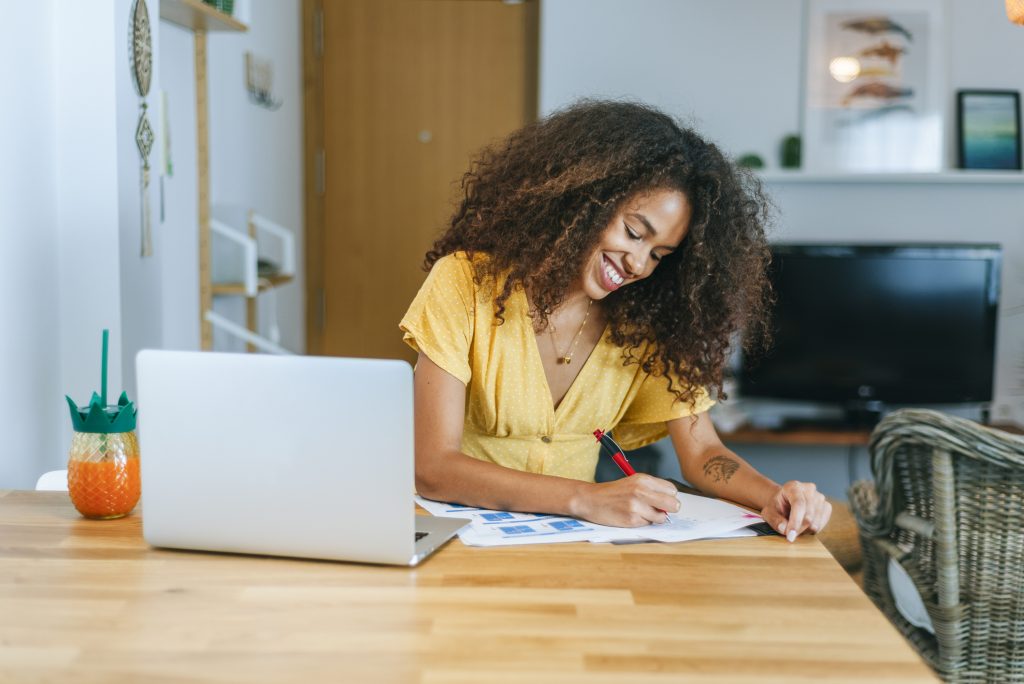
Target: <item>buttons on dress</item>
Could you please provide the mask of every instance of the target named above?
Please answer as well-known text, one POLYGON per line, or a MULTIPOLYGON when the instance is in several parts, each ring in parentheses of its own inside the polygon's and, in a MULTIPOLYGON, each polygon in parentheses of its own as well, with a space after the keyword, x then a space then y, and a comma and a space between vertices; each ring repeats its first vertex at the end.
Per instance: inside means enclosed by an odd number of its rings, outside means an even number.
POLYGON ((551 443, 552 439, 550 436, 546 435, 542 436, 541 437, 541 441, 545 443, 551 443))

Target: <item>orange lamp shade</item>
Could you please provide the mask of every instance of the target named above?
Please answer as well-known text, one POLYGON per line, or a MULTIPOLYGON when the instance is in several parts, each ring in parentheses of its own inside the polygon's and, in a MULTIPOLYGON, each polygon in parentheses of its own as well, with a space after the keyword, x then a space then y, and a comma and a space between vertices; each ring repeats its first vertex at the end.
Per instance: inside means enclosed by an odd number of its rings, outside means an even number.
POLYGON ((1005 0, 1007 16, 1014 23, 1024 25, 1024 0, 1005 0))

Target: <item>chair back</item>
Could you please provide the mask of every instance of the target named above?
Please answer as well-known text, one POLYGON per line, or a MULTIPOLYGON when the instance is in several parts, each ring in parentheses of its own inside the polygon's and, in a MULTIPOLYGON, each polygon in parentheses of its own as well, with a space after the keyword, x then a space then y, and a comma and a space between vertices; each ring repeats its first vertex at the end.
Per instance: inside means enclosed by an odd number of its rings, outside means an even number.
POLYGON ((874 430, 869 446, 874 483, 856 482, 850 493, 851 505, 858 520, 864 556, 864 590, 945 680, 961 682, 1024 681, 1024 442, 1024 437, 982 426, 969 420, 929 410, 905 409, 889 414, 874 430), (896 561, 910 577, 925 606, 935 633, 911 623, 898 609, 899 595, 894 597, 889 578, 889 562, 896 561))
POLYGON ((68 470, 55 470, 43 473, 38 479, 35 487, 36 491, 68 491, 67 474, 68 470))

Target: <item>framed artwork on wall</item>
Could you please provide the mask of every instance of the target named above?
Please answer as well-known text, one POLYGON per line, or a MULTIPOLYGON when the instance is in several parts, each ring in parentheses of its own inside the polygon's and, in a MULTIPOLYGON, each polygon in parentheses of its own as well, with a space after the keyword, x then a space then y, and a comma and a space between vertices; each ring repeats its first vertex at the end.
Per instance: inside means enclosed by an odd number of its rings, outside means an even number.
POLYGON ((945 80, 943 61, 947 43, 943 12, 944 3, 933 0, 810 0, 806 25, 805 55, 804 140, 807 170, 814 172, 878 173, 883 172, 938 172, 944 169, 944 126, 945 80))
POLYGON ((960 90, 957 94, 957 122, 958 166, 963 169, 983 169, 1018 170, 1022 169, 1021 140, 1020 95, 1018 91, 994 90, 960 90))

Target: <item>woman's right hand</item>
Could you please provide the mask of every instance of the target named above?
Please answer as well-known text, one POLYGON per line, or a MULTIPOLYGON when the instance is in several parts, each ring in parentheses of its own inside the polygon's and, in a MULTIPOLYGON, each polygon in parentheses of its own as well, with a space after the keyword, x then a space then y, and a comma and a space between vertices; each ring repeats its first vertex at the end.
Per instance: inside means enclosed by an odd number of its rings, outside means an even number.
POLYGON ((676 496, 676 487, 668 481, 645 474, 638 473, 631 476, 604 483, 585 483, 570 503, 573 516, 603 525, 621 527, 638 527, 654 523, 663 523, 667 518, 666 512, 673 513, 679 510, 680 504, 676 496))

